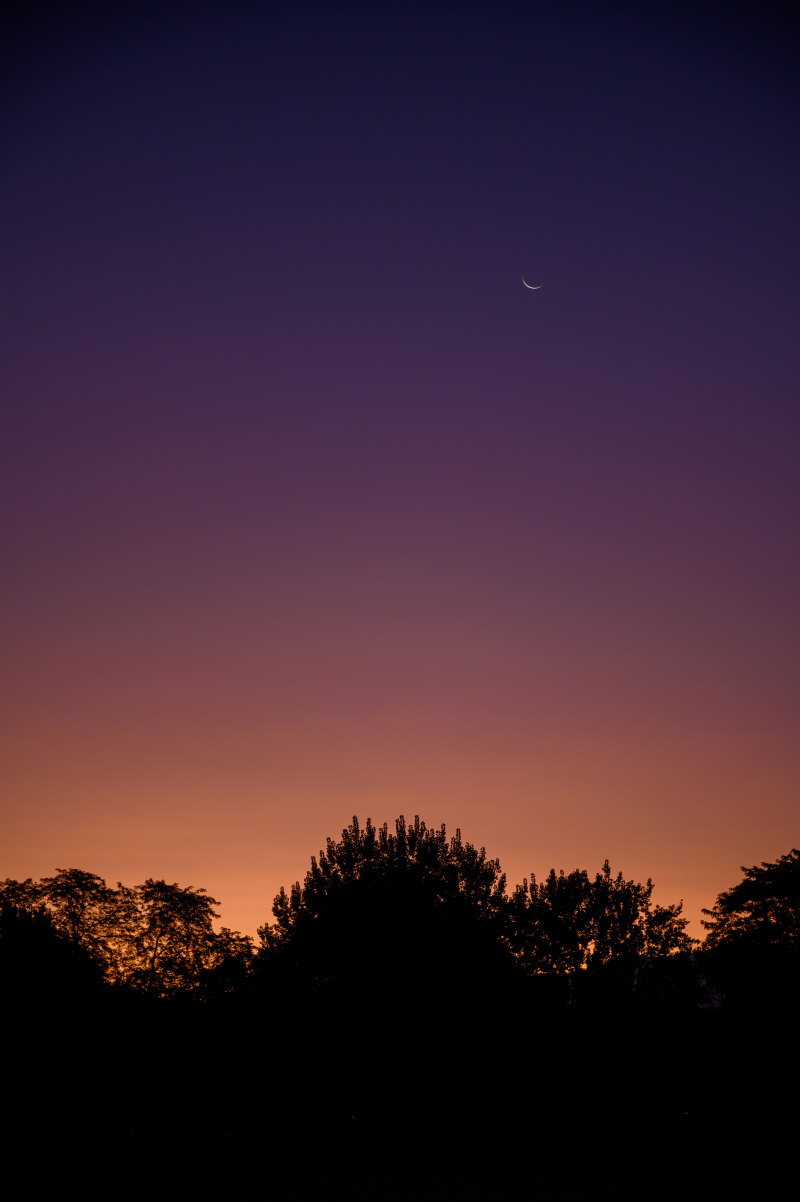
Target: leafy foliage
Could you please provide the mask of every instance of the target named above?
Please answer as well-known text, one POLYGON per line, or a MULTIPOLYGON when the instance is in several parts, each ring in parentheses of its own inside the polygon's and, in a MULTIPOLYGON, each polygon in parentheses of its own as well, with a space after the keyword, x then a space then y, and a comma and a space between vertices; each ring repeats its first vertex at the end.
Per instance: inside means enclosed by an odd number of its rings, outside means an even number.
POLYGON ((38 885, 38 893, 52 915, 55 927, 75 943, 79 944, 104 961, 109 956, 109 943, 116 931, 117 923, 115 890, 109 888, 104 880, 95 874, 77 869, 59 869, 54 876, 42 878, 38 885))
POLYGON ((662 956, 691 949, 692 942, 685 930, 688 921, 682 917, 682 903, 663 907, 652 904, 653 882, 649 878, 645 884, 625 880, 621 872, 614 878, 607 860, 592 881, 585 869, 566 874, 554 870, 540 883, 533 877, 517 888, 509 900, 507 938, 514 952, 529 972, 567 972, 640 956, 662 956))
MULTIPOLYGON (((542 882, 525 880, 508 898, 499 862, 463 839, 459 830, 449 838, 444 825, 430 828, 417 816, 411 825, 400 815, 392 829, 354 818, 338 840, 330 839, 312 863, 303 883, 280 891, 273 903, 274 922, 260 927, 260 965, 294 967, 307 982, 359 981, 361 987, 422 979, 455 982, 515 966, 528 975, 575 973, 579 969, 668 955, 691 948, 681 904, 661 907, 652 903, 653 881, 641 884, 612 873, 608 861, 592 879, 586 870, 550 872, 542 882)), ((99 875, 76 869, 59 869, 51 878, 0 883, 0 898, 29 911, 44 905, 56 929, 102 964, 106 979, 158 995, 193 992, 205 997, 237 989, 247 977, 254 956, 251 941, 234 930, 214 931, 216 900, 201 889, 149 878, 140 885, 109 887, 99 875)))
POLYGON ((276 923, 259 928, 263 957, 294 961, 320 982, 364 968, 368 959, 370 974, 390 971, 395 976, 414 963, 427 962, 428 971, 444 970, 446 959, 463 959, 464 943, 499 932, 503 916, 505 881, 498 862, 462 839, 460 830, 448 840, 445 827, 429 828, 417 816, 410 826, 401 815, 390 832, 387 823, 377 829, 369 819, 362 829, 356 816, 337 842, 330 838, 318 858, 313 857, 302 888, 298 881, 288 894, 282 888, 272 905, 276 923))
POLYGON ((711 949, 725 945, 747 944, 753 947, 795 949, 800 948, 800 850, 793 849, 774 862, 765 862, 749 868, 743 867, 744 879, 730 889, 719 894, 713 909, 703 909, 703 925, 708 931, 705 945, 711 949))
POLYGON ((377 829, 369 819, 362 829, 357 818, 313 860, 304 882, 278 894, 273 905, 274 924, 261 927, 262 957, 291 959, 321 982, 345 970, 351 973, 357 958, 368 956, 373 976, 381 957, 408 966, 412 959, 428 961, 427 971, 437 973, 448 957, 476 958, 481 939, 494 942, 497 957, 502 949, 528 974, 563 973, 642 957, 660 957, 692 949, 681 904, 660 907, 652 903, 653 881, 641 884, 612 873, 608 861, 593 878, 584 870, 552 872, 541 882, 527 880, 507 898, 499 863, 456 835, 448 840, 444 826, 431 830, 418 818, 409 826, 401 815, 391 832, 386 824, 377 829))
POLYGON ((0 884, 0 900, 30 913, 43 908, 56 931, 91 955, 102 967, 107 980, 161 995, 200 990, 213 978, 214 990, 224 989, 223 981, 241 976, 241 970, 253 958, 250 939, 225 928, 215 933, 213 926, 217 901, 203 890, 149 878, 142 884, 131 888, 119 883, 116 889, 109 887, 103 878, 79 869, 58 869, 55 875, 37 882, 8 880, 0 884))
POLYGON ((213 919, 217 916, 212 907, 218 903, 202 889, 194 889, 149 878, 131 892, 132 908, 136 918, 136 927, 132 942, 133 950, 131 973, 132 980, 143 987, 169 993, 185 988, 197 980, 205 967, 214 943, 213 919))

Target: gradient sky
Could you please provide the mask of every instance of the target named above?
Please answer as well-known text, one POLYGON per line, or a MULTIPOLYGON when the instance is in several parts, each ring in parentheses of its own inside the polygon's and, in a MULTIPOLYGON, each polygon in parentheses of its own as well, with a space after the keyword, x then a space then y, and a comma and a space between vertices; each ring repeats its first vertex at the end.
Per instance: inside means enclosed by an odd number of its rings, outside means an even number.
POLYGON ((447 825, 499 858, 512 883, 553 867, 598 869, 606 857, 629 878, 654 877, 659 902, 683 900, 692 921, 750 865, 796 846, 800 763, 798 304, 798 27, 770 6, 569 4, 258 5, 207 4, 23 6, 7 28, 3 63, 2 316, 2 876, 37 877, 74 865, 132 885, 150 875, 206 888, 221 901, 222 922, 251 933, 269 917, 273 894, 305 873, 311 855, 357 815, 390 822, 400 813, 447 825))

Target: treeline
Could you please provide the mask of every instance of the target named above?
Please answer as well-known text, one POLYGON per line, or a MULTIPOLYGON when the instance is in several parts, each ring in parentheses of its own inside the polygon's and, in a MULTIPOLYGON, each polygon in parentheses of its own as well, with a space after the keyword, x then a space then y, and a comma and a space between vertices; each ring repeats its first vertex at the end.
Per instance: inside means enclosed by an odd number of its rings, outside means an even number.
POLYGON ((191 1182, 194 1196, 219 1196, 221 1186, 316 1173, 330 1198, 350 1197, 353 1174, 495 1172, 498 1166, 558 1175, 579 1166, 602 1182, 613 1168, 643 1187, 607 1197, 728 1197, 768 1159, 774 1171, 785 1159, 797 1116, 781 1095, 786 1049, 794 1034, 800 953, 800 851, 750 869, 705 912, 706 940, 690 940, 680 904, 654 905, 652 881, 636 882, 609 868, 550 873, 509 890, 499 863, 459 835, 401 818, 390 828, 356 820, 313 859, 304 880, 279 893, 256 944, 234 931, 214 929, 217 901, 201 889, 151 879, 131 888, 76 869, 0 886, 0 997, 7 1045, 23 1050, 24 1069, 6 1083, 4 1132, 35 1172, 44 1172, 40 1147, 51 1149, 52 1179, 79 1181, 83 1195, 150 1197, 153 1188, 191 1182), (746 1114, 747 1139, 737 1137, 746 1114))
POLYGON ((400 974, 449 971, 474 976, 566 974, 614 963, 631 963, 639 957, 667 957, 692 950, 680 903, 663 907, 652 903, 653 881, 642 884, 613 873, 607 861, 593 877, 585 870, 551 872, 543 881, 526 880, 509 894, 499 861, 462 839, 460 830, 448 839, 445 827, 429 828, 418 817, 409 825, 401 815, 392 829, 356 819, 312 861, 304 882, 278 894, 273 907, 274 922, 259 929, 261 969, 289 964, 318 983, 345 980, 355 972, 367 979, 386 972, 400 974))
POLYGON ((0 886, 0 905, 4 910, 3 927, 37 918, 39 932, 47 927, 90 956, 107 983, 166 996, 223 985, 230 988, 247 973, 254 953, 251 939, 227 928, 214 931, 217 901, 203 890, 149 878, 140 885, 109 887, 99 875, 77 869, 59 869, 54 876, 35 881, 6 879, 0 886))
POLYGON ((63 869, 38 881, 9 879, 0 884, 0 902, 8 912, 39 913, 60 934, 94 958, 108 982, 167 996, 182 992, 203 992, 206 985, 233 989, 250 973, 292 959, 319 980, 330 975, 335 959, 362 942, 370 958, 381 960, 436 938, 443 946, 471 935, 478 945, 491 943, 525 974, 565 973, 642 956, 661 957, 692 950, 681 903, 661 907, 652 903, 653 881, 643 884, 612 874, 608 861, 593 877, 585 870, 551 872, 544 880, 527 879, 508 896, 500 864, 457 834, 448 839, 445 827, 430 828, 418 818, 409 826, 401 815, 394 827, 353 824, 315 858, 302 886, 297 882, 288 894, 283 888, 273 904, 274 922, 260 927, 258 953, 249 938, 227 928, 214 931, 217 901, 201 889, 150 878, 140 885, 111 887, 98 875, 79 869, 63 869))
MULTIPOLYGON (((699 943, 687 935, 681 904, 653 905, 653 880, 640 883, 612 873, 608 860, 594 876, 584 869, 551 871, 543 880, 526 879, 509 893, 500 863, 456 834, 448 839, 444 825, 432 829, 417 817, 411 825, 400 816, 392 829, 356 819, 312 861, 304 882, 278 894, 273 905, 274 921, 259 928, 259 949, 250 938, 228 928, 214 929, 217 901, 202 889, 149 878, 140 885, 111 887, 98 875, 79 869, 63 869, 38 881, 8 879, 0 884, 0 901, 9 922, 12 912, 35 915, 95 960, 107 982, 166 996, 200 991, 208 981, 232 990, 250 974, 290 961, 316 980, 329 979, 338 961, 358 958, 358 947, 372 961, 403 954, 436 941, 442 954, 448 942, 461 947, 467 935, 527 975, 572 973, 583 969, 689 953, 699 943)), ((750 948, 796 946, 799 941, 798 852, 794 849, 775 863, 744 869, 744 880, 719 896, 713 908, 705 909, 706 949, 745 944, 750 948)))

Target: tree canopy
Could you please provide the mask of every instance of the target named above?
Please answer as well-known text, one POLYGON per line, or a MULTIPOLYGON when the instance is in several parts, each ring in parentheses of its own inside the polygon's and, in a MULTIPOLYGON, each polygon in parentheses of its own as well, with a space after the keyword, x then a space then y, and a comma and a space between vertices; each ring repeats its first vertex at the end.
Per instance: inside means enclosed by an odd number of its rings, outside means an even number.
POLYGON ((202 889, 149 878, 140 885, 109 887, 102 877, 80 869, 58 869, 55 874, 38 882, 7 880, 0 884, 0 901, 25 912, 45 911, 54 929, 73 944, 85 950, 101 965, 107 981, 162 995, 197 990, 212 979, 217 990, 222 982, 240 975, 236 968, 249 964, 253 952, 250 939, 226 928, 216 933, 212 924, 218 916, 213 907, 219 903, 202 889))
MULTIPOLYGON (((488 968, 534 976, 570 973, 611 963, 633 963, 638 957, 663 958, 692 948, 681 903, 663 906, 652 903, 653 881, 642 883, 612 873, 608 860, 594 876, 583 869, 551 871, 540 882, 533 876, 508 895, 500 862, 444 826, 430 827, 417 816, 408 824, 402 814, 392 825, 361 824, 358 817, 312 859, 305 880, 279 892, 272 905, 274 921, 260 927, 259 966, 294 966, 306 980, 321 982, 413 979, 426 974, 432 979, 475 979, 488 968)), ((91 954, 102 966, 106 980, 158 995, 231 991, 247 977, 253 956, 251 939, 227 928, 214 930, 218 902, 203 889, 149 878, 139 885, 111 887, 97 874, 71 867, 38 880, 0 882, 0 899, 22 910, 46 909, 56 931, 91 954)), ((770 931, 797 930, 797 902, 775 902, 777 873, 784 882, 796 879, 797 851, 775 864, 748 871, 748 882, 720 897, 708 923, 711 946, 744 922, 739 904, 748 888, 750 925, 766 906, 763 887, 769 876, 770 931)))
POLYGON ((298 881, 288 893, 282 888, 273 905, 275 923, 259 928, 263 955, 270 959, 292 960, 321 981, 359 970, 368 958, 373 974, 391 966, 399 972, 413 961, 427 960, 431 972, 443 968, 446 957, 461 957, 465 940, 489 939, 489 931, 498 933, 505 900, 505 880, 498 861, 462 839, 460 829, 449 839, 444 825, 431 829, 417 816, 411 825, 400 815, 391 832, 387 823, 378 828, 368 818, 363 828, 356 816, 337 842, 330 838, 318 857, 313 857, 302 887, 298 881))
POLYGON ((401 815, 392 832, 386 824, 377 829, 369 819, 363 829, 357 818, 313 860, 302 887, 298 881, 288 894, 283 888, 272 905, 276 923, 259 928, 263 953, 268 957, 290 957, 324 980, 367 948, 373 966, 381 949, 407 963, 412 946, 437 945, 437 956, 447 955, 443 943, 453 946, 468 938, 476 948, 486 935, 527 974, 562 973, 642 956, 661 957, 692 949, 680 903, 666 906, 652 904, 653 880, 643 884, 612 874, 608 860, 593 878, 584 870, 551 872, 543 881, 525 881, 508 897, 499 863, 462 839, 460 830, 449 840, 444 826, 429 829, 417 816, 410 826, 401 815))
POLYGON ((682 917, 682 903, 666 906, 652 905, 653 882, 649 878, 645 884, 625 879, 621 871, 614 877, 607 860, 592 880, 586 870, 551 872, 541 883, 534 877, 517 887, 509 900, 507 934, 512 949, 530 972, 564 972, 640 956, 663 956, 691 949, 692 941, 686 933, 687 920, 682 917))
POLYGON ((719 894, 713 908, 702 910, 705 917, 702 924, 708 932, 705 945, 711 948, 741 944, 757 947, 774 947, 787 950, 800 948, 800 850, 794 849, 773 862, 764 862, 749 868, 742 866, 743 879, 735 886, 719 894))

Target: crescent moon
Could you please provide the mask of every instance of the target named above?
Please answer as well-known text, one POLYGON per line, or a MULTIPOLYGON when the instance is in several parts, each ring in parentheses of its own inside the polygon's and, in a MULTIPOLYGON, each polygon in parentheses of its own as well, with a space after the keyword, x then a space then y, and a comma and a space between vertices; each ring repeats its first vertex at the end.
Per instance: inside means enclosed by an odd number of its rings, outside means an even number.
POLYGON ((531 290, 536 290, 540 289, 543 285, 534 286, 528 285, 522 276, 522 281, 526 288, 528 288, 531 290))

